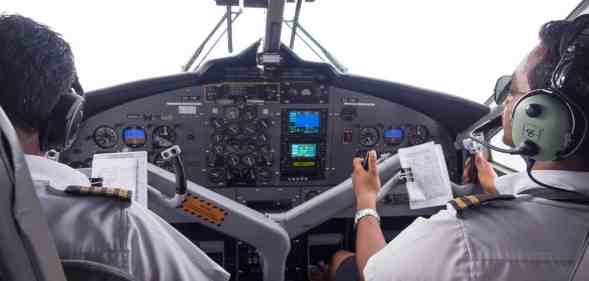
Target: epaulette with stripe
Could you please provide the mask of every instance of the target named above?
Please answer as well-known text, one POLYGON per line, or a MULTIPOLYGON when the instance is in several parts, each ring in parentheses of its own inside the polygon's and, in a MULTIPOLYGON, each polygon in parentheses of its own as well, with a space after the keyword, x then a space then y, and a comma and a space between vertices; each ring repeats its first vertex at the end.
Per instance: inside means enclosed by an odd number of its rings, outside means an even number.
POLYGON ((128 190, 124 188, 102 187, 94 186, 85 186, 71 185, 67 186, 64 192, 71 195, 82 196, 96 196, 107 197, 117 199, 123 201, 130 202, 132 197, 132 191, 128 190))
POLYGON ((471 208, 478 207, 488 202, 503 200, 511 200, 516 198, 512 195, 507 195, 494 193, 492 194, 484 194, 470 195, 456 198, 448 202, 456 211, 459 216, 463 210, 471 208))

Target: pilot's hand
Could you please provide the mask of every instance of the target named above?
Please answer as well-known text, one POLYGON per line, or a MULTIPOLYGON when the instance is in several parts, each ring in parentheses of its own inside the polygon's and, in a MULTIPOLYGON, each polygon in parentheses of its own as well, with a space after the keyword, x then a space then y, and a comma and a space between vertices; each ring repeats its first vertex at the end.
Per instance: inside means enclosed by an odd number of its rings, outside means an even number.
MULTIPOLYGON (((475 163, 477 170, 477 175, 479 182, 483 189, 485 193, 497 193, 495 182, 497 175, 491 165, 483 155, 480 151, 475 156, 475 163)), ((470 168, 471 163, 470 158, 466 161, 463 175, 463 179, 464 183, 468 183, 472 182, 471 175, 469 174, 470 168)))
POLYGON ((363 158, 353 158, 353 173, 352 177, 354 190, 356 197, 357 209, 370 208, 376 208, 376 202, 378 193, 381 185, 377 166, 376 151, 369 151, 368 160, 368 172, 362 165, 363 158))

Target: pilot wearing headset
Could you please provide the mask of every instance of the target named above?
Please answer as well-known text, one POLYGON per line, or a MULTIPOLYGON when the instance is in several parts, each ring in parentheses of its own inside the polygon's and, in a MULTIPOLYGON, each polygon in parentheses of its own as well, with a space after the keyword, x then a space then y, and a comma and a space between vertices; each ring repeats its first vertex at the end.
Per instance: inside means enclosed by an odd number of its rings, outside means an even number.
MULTIPOLYGON (((391 281, 396 280, 567 280, 572 270, 579 251, 589 230, 589 158, 588 122, 589 108, 589 37, 585 34, 589 29, 589 15, 583 15, 573 21, 556 21, 545 24, 540 33, 541 42, 525 59, 515 71, 508 96, 504 101, 505 109, 503 113, 504 143, 515 148, 504 152, 523 155, 528 161, 528 172, 497 179, 496 186, 498 191, 511 190, 512 194, 489 193, 459 198, 450 201, 447 208, 428 219, 418 218, 392 241, 385 243, 376 209, 376 196, 380 187, 375 154, 370 155, 368 172, 363 168, 360 159, 354 159, 353 179, 357 202, 356 229, 357 233, 356 253, 337 252, 330 268, 333 280, 391 281)), ((476 163, 482 173, 489 170, 488 163, 478 156, 476 163)), ((493 189, 493 173, 486 173, 487 190, 493 189)))
POLYGON ((0 104, 14 124, 20 141, 42 206, 46 214, 60 257, 64 259, 90 260, 119 268, 133 276, 137 280, 229 280, 229 274, 186 238, 166 222, 143 206, 105 197, 77 197, 62 191, 68 186, 90 186, 89 179, 81 173, 67 166, 40 156, 49 148, 64 149, 74 142, 83 113, 84 100, 82 90, 77 80, 72 52, 68 44, 58 34, 28 18, 17 15, 0 15, 0 104))

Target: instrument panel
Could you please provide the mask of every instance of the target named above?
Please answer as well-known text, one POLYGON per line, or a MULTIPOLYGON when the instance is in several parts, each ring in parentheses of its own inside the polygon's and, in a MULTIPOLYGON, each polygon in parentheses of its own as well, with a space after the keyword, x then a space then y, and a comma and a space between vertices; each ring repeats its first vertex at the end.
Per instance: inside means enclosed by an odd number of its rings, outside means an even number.
POLYGON ((227 82, 194 86, 163 92, 121 104, 93 116, 86 121, 78 139, 71 149, 64 153, 62 161, 74 167, 89 167, 94 153, 146 150, 152 163, 173 172, 173 167, 160 159, 159 152, 175 144, 181 147, 188 179, 255 208, 267 210, 290 208, 345 180, 350 176, 353 157, 373 148, 380 153, 395 153, 400 148, 432 141, 443 145, 451 179, 456 180, 460 177, 456 153, 453 147, 451 135, 433 119, 409 108, 380 98, 314 81, 261 82, 227 82))

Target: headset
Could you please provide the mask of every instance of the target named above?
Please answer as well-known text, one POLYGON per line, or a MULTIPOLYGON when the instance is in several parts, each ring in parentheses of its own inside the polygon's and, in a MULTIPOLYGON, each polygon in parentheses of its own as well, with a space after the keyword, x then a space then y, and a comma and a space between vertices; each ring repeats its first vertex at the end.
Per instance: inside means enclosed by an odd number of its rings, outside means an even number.
POLYGON ((84 108, 85 102, 84 91, 77 77, 76 77, 69 91, 61 95, 56 105, 51 112, 45 126, 40 131, 40 145, 42 151, 47 151, 53 149, 60 151, 67 150, 77 138, 82 122, 84 114, 84 108))
MULTIPOLYGON (((589 127, 589 122, 587 114, 578 102, 580 98, 588 93, 589 88, 580 76, 580 72, 583 68, 588 66, 589 54, 585 50, 579 37, 583 31, 589 28, 589 17, 581 16, 566 26, 559 43, 558 50, 560 57, 551 75, 549 88, 532 90, 517 100, 514 104, 511 116, 512 132, 513 141, 516 147, 524 150, 523 154, 536 161, 553 161, 566 159, 576 154, 586 141, 589 127)), ((555 28, 555 21, 547 24, 541 30, 545 33, 549 33, 551 28, 555 28)))
MULTIPOLYGON (((579 71, 589 66, 589 52, 585 51, 589 46, 589 39, 579 40, 580 35, 589 27, 589 15, 583 15, 571 22, 560 21, 550 22, 544 25, 541 32, 545 36, 550 36, 555 30, 560 29, 562 36, 557 39, 559 60, 551 74, 548 87, 530 91, 515 101, 511 114, 512 136, 515 147, 514 149, 504 149, 496 147, 472 137, 471 138, 493 150, 506 153, 523 155, 532 161, 554 161, 566 159, 576 154, 585 143, 589 132, 589 119, 579 102, 580 98, 585 95, 589 96, 589 84, 580 77, 579 71)), ((500 94, 496 84, 496 104, 502 104, 498 96, 505 95, 505 88, 510 86, 503 77, 498 80, 500 94)))

